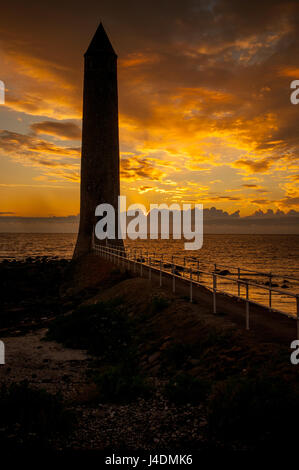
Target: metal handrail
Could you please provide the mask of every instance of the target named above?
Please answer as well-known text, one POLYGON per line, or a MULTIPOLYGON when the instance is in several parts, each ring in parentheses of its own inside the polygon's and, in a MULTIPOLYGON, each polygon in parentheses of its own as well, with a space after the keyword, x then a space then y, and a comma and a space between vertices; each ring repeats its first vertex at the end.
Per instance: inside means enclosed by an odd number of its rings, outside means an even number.
MULTIPOLYGON (((297 320, 297 336, 299 340, 299 294, 292 292, 286 292, 271 286, 267 286, 238 278, 233 278, 226 275, 221 275, 215 269, 212 271, 200 270, 200 274, 204 274, 212 277, 213 283, 212 291, 213 295, 213 313, 217 314, 217 307, 216 294, 221 293, 237 299, 245 300, 246 306, 246 329, 249 329, 249 304, 255 304, 297 320), (297 316, 295 317, 281 310, 276 309, 272 307, 272 292, 282 294, 296 299, 297 311, 297 316), (260 303, 253 300, 249 299, 249 287, 254 287, 263 289, 269 291, 269 306, 260 303), (238 295, 232 294, 219 289, 217 286, 217 278, 219 278, 231 281, 238 285, 238 295), (246 292, 246 298, 240 295, 240 285, 245 286, 246 292)), ((173 254, 171 263, 167 262, 162 258, 158 259, 154 257, 147 251, 138 250, 138 259, 137 256, 137 250, 123 249, 115 248, 111 246, 107 245, 106 246, 92 243, 95 250, 109 259, 113 260, 114 258, 122 260, 123 264, 128 263, 133 263, 135 273, 136 271, 136 266, 140 266, 140 274, 143 275, 143 267, 146 267, 149 271, 150 280, 152 271, 158 272, 160 276, 160 287, 162 284, 162 273, 173 278, 172 289, 175 293, 175 280, 177 279, 190 282, 190 300, 192 303, 193 295, 193 285, 201 286, 205 285, 199 279, 199 272, 192 267, 187 267, 184 259, 184 265, 174 263, 175 256, 173 254), (178 268, 182 271, 182 275, 175 272, 178 268), (171 270, 164 270, 166 263, 171 270), (190 277, 184 276, 185 272, 189 273, 190 277), (197 280, 193 278, 193 274, 197 274, 197 280), (159 269, 154 265, 159 265, 159 269)))
MULTIPOLYGON (((207 271, 201 269, 199 273, 209 275, 215 274, 217 277, 237 283, 248 285, 266 290, 271 291, 285 295, 296 298, 299 294, 284 291, 275 287, 272 287, 250 281, 245 280, 241 279, 236 279, 229 276, 221 274, 216 271, 207 271)), ((197 274, 197 271, 191 267, 187 267, 183 265, 175 263, 168 263, 171 265, 173 264, 175 269, 182 268, 182 273, 186 272, 190 272, 191 269, 193 274, 197 274)), ((117 251, 121 253, 125 251, 110 247, 108 248, 111 250, 117 251)), ((160 260, 156 258, 152 259, 151 255, 151 261, 157 261, 158 265, 160 260)), ((176 277, 190 279, 183 275, 178 275, 176 277)), ((142 251, 142 258, 149 255, 147 251, 145 256, 142 251)), ((142 265, 148 266, 148 264, 143 261, 142 265)), ((129 250, 125 252, 130 254, 132 250, 129 250)), ((137 263, 141 263, 140 261, 136 260, 137 263)), ((126 259, 128 259, 127 253, 126 255, 126 259)), ((169 272, 168 270, 164 272, 169 272)))
POLYGON ((229 273, 233 275, 237 275, 239 274, 238 270, 242 271, 246 271, 245 272, 241 274, 246 275, 246 273, 262 276, 266 277, 287 279, 293 280, 299 282, 299 278, 293 277, 293 276, 277 274, 276 273, 268 272, 256 271, 245 268, 241 268, 223 264, 217 263, 217 266, 233 269, 237 269, 237 273, 229 273))

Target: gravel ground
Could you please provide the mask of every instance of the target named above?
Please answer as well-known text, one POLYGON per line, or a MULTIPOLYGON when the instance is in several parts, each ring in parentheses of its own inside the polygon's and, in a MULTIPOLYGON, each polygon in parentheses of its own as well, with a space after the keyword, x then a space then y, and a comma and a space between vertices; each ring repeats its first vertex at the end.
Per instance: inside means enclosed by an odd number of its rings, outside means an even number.
MULTIPOLYGON (((71 436, 64 442, 64 446, 74 449, 90 449, 101 450, 109 448, 120 448, 145 451, 160 448, 184 449, 189 448, 198 449, 204 445, 203 433, 206 423, 203 409, 199 406, 193 406, 189 404, 182 406, 177 406, 167 401, 162 394, 163 383, 155 378, 155 395, 150 399, 144 399, 140 398, 135 402, 123 405, 98 403, 94 406, 79 406, 74 408, 79 420, 78 425, 71 436)), ((56 442, 58 449, 62 443, 56 442)))
POLYGON ((178 448, 190 446, 197 448, 203 444, 203 432, 206 422, 203 411, 200 406, 192 406, 188 404, 181 406, 176 406, 165 399, 162 392, 164 383, 161 379, 151 378, 154 392, 150 399, 139 399, 128 404, 108 404, 100 403, 96 398, 94 385, 90 381, 86 373, 92 364, 93 358, 84 351, 66 348, 54 341, 43 341, 47 330, 43 328, 22 336, 13 336, 5 338, 6 354, 6 364, 0 368, 0 381, 7 384, 27 380, 32 387, 45 389, 52 394, 60 392, 77 418, 77 423, 70 435, 60 440, 52 442, 56 448, 85 449, 103 450, 109 448, 121 448, 137 450, 149 450, 157 448, 178 448))
POLYGON ((64 399, 68 400, 72 400, 87 386, 87 380, 85 372, 92 358, 85 351, 66 348, 59 344, 53 341, 43 341, 47 331, 48 330, 44 328, 27 334, 19 336, 12 336, 4 338, 6 362, 5 365, 0 366, 0 382, 8 384, 27 380, 31 386, 45 389, 52 394, 61 393, 64 399))

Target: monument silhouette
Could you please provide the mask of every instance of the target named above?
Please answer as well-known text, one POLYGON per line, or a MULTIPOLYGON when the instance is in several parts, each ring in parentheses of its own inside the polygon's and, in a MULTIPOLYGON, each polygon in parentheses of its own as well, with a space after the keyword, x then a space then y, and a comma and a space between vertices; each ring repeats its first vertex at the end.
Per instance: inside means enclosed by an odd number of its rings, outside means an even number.
MULTIPOLYGON (((117 57, 101 22, 84 56, 83 120, 82 137, 81 172, 80 221, 78 236, 73 259, 88 253, 92 250, 92 242, 94 238, 94 228, 96 223, 95 210, 96 206, 103 203, 112 204, 117 215, 118 197, 120 192, 119 171, 119 147, 118 114, 117 65, 117 57)), ((116 240, 112 243, 123 247, 123 240, 116 240)), ((106 240, 102 241, 95 239, 95 243, 106 243, 106 240)), ((116 216, 116 237, 118 229, 118 221, 116 216)))

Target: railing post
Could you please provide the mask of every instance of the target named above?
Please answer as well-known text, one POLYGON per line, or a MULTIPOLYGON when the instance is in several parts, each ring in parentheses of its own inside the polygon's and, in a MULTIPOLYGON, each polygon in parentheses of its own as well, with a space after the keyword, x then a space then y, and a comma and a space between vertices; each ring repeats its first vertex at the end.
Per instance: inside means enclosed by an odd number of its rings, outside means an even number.
POLYGON ((299 295, 297 295, 296 298, 297 315, 297 338, 299 341, 299 295))
POLYGON ((191 304, 193 300, 193 287, 192 272, 192 266, 190 269, 190 300, 191 304))
POLYGON ((217 278, 216 273, 213 273, 213 314, 215 314, 217 313, 216 298, 217 282, 217 278))
POLYGON ((136 271, 136 248, 134 251, 134 274, 136 271))
POLYGON ((238 297, 240 297, 240 281, 239 283, 240 279, 240 268, 238 268, 238 297))
POLYGON ((140 267, 140 274, 142 278, 143 268, 142 270, 143 266, 142 260, 141 258, 140 267))
POLYGON ((199 260, 197 260, 197 280, 199 283, 199 260))
POLYGON ((149 280, 151 280, 151 257, 149 257, 149 280))
POLYGON ((162 261, 160 258, 160 288, 162 285, 162 261))
POLYGON ((272 274, 270 271, 269 276, 269 307, 271 311, 272 308, 272 274))
POLYGON ((175 292, 175 277, 174 270, 174 266, 172 263, 172 288, 174 294, 175 292))
POLYGON ((251 329, 249 327, 249 286, 247 281, 246 284, 246 330, 247 330, 251 329))

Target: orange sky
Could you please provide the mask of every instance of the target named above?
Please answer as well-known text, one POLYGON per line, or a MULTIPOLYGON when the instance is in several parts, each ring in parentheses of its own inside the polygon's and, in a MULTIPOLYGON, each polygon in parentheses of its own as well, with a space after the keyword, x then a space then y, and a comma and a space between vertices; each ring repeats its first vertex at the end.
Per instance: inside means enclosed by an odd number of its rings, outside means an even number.
POLYGON ((99 21, 102 20, 119 57, 119 87, 121 174, 121 192, 132 202, 149 203, 195 202, 232 212, 240 210, 241 215, 247 215, 259 209, 299 210, 298 172, 299 122, 299 107, 290 103, 290 81, 299 79, 298 40, 299 2, 277 1, 259 1, 243 2, 231 0, 143 2, 132 1, 129 5, 114 0, 77 2, 64 1, 24 2, 13 1, 1 7, 0 32, 0 78, 6 85, 6 103, 0 106, 0 188, 1 200, 0 213, 27 216, 65 216, 79 213, 79 190, 83 55, 99 21))

